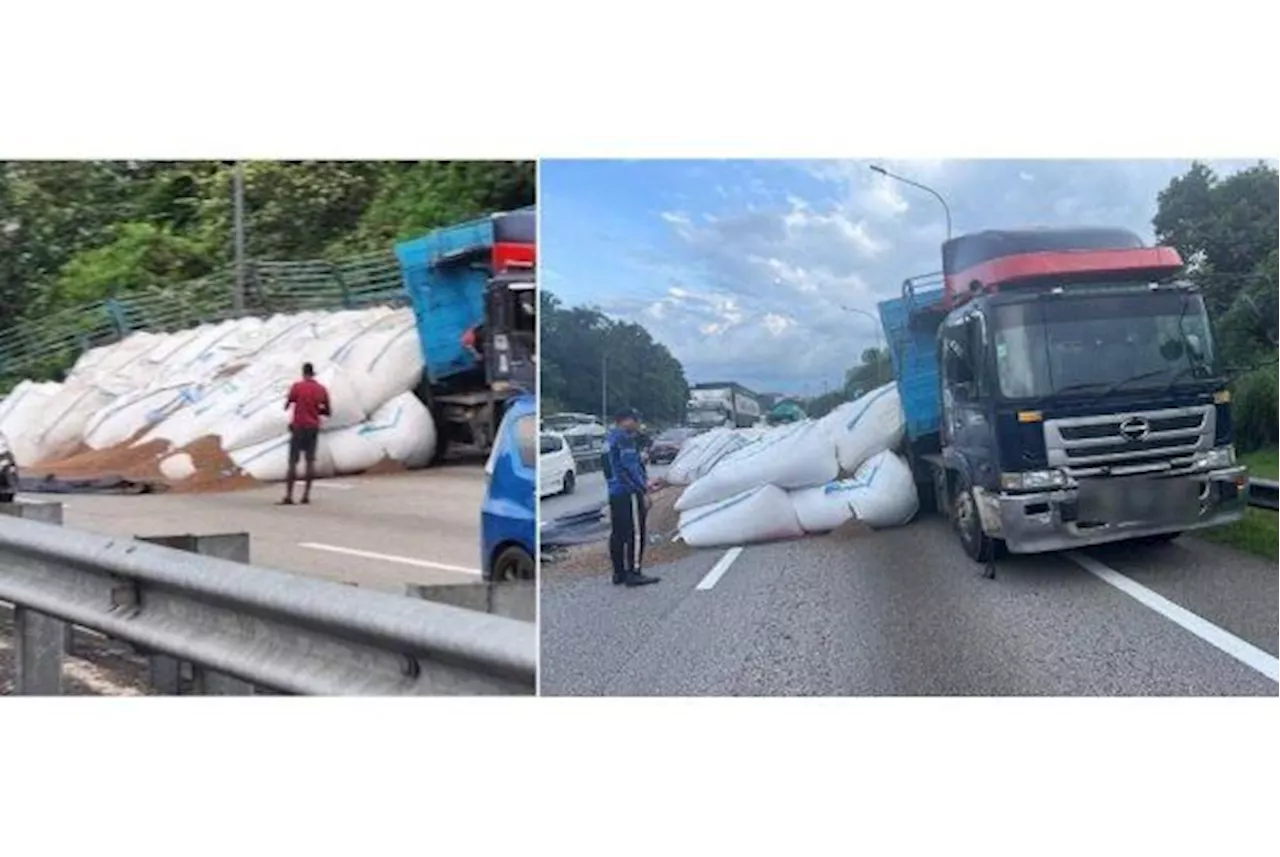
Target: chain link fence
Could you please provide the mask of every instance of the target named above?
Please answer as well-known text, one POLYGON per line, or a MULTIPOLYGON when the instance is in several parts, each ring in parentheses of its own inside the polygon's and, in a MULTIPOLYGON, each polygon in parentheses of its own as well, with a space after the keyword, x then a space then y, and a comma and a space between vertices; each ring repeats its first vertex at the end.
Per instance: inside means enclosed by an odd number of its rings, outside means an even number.
POLYGON ((131 290, 112 298, 73 306, 37 319, 26 319, 0 334, 0 398, 22 379, 46 380, 59 378, 87 349, 119 341, 135 331, 169 332, 244 315, 264 316, 278 313, 359 308, 377 304, 398 304, 406 301, 399 264, 393 252, 389 251, 341 259, 286 262, 248 262, 243 310, 235 310, 233 271, 222 271, 198 279, 166 287, 131 290))

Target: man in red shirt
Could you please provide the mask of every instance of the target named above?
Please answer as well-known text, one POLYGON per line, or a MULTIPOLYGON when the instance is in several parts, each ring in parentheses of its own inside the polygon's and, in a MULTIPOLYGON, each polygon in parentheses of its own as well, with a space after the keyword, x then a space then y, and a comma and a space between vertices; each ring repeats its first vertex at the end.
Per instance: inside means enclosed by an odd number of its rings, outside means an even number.
POLYGON ((287 411, 292 405, 293 411, 290 427, 290 442, 286 494, 280 505, 292 505, 297 463, 300 457, 306 456, 305 484, 301 503, 309 505, 321 419, 331 414, 328 390, 314 378, 315 373, 313 365, 309 362, 303 364, 302 371, 303 378, 291 386, 285 405, 287 411))

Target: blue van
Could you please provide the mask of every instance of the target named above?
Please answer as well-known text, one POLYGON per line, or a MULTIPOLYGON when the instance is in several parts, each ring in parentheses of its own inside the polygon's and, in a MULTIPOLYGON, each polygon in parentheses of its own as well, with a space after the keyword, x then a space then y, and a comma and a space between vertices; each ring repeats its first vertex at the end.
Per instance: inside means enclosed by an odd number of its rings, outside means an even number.
POLYGON ((536 473, 538 442, 536 403, 532 395, 521 395, 511 401, 500 425, 486 468, 488 482, 481 514, 481 565, 484 581, 533 580, 535 575, 536 504, 536 473))

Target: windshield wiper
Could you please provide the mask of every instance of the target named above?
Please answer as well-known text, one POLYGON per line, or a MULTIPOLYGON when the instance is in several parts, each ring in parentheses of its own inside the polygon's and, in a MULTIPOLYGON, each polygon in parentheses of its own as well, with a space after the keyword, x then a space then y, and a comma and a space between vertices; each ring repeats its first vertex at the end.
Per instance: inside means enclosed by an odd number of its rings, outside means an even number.
POLYGON ((1139 380, 1152 377, 1163 374, 1168 370, 1162 368, 1136 374, 1120 380, 1110 385, 1102 394, 1104 396, 1111 394, 1126 384, 1139 380))
POLYGON ((1106 382, 1090 381, 1092 382, 1082 382, 1074 383, 1052 391, 1052 395, 1058 395, 1073 390, 1084 389, 1101 386, 1106 382))

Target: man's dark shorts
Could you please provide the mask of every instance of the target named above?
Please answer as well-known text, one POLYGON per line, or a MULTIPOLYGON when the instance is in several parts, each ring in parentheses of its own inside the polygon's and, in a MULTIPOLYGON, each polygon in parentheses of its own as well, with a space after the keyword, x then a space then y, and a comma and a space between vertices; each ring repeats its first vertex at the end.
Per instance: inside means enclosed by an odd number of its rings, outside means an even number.
POLYGON ((296 464, 301 457, 305 456, 306 460, 313 463, 315 461, 318 442, 319 428, 301 428, 293 427, 291 431, 289 454, 289 460, 291 464, 296 464))

